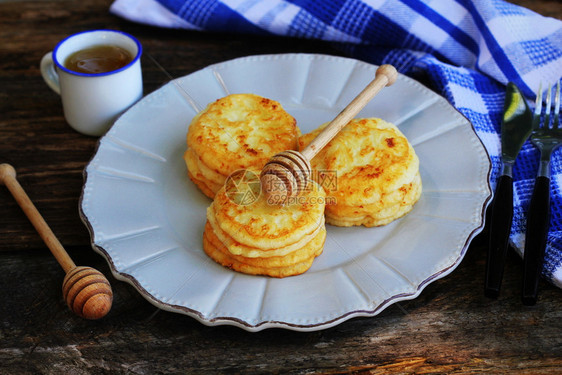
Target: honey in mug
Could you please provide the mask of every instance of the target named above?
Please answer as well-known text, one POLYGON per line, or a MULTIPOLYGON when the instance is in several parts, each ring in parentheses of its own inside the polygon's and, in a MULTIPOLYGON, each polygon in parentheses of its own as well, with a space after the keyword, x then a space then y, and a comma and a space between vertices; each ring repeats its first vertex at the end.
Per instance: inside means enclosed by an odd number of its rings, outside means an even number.
POLYGON ((105 73, 120 69, 130 63, 134 59, 130 52, 123 48, 115 45, 97 45, 77 51, 68 56, 63 65, 68 69, 80 73, 92 74, 105 73))

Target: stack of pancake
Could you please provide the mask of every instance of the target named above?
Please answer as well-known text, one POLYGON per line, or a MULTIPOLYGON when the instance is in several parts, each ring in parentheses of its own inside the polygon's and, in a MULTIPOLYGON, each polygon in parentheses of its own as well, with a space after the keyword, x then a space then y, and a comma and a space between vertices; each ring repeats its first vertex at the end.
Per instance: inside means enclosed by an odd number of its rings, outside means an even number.
MULTIPOLYGON (((395 125, 376 118, 354 119, 312 159, 313 178, 326 189, 328 196, 325 215, 327 223, 338 226, 346 226, 363 225, 368 227, 385 225, 409 212, 421 196, 422 184, 419 172, 419 160, 411 144, 395 125)), ((318 129, 301 137, 298 142, 301 149, 313 140, 327 124, 324 124, 318 129)))
POLYGON ((314 259, 322 253, 326 234, 324 214, 325 204, 325 191, 312 180, 305 192, 296 199, 283 206, 271 205, 264 194, 260 194, 259 185, 259 171, 233 174, 217 193, 213 202, 207 210, 207 218, 203 238, 203 247, 205 252, 218 263, 239 272, 256 275, 264 275, 279 278, 301 274, 310 268, 314 259))
POLYGON ((275 154, 286 150, 296 150, 300 132, 293 117, 286 112, 278 102, 252 94, 232 94, 217 100, 194 117, 189 127, 187 135, 187 144, 188 148, 184 155, 190 179, 196 184, 205 195, 212 198, 223 185, 228 176, 239 169, 254 168, 261 169, 266 162, 275 154))

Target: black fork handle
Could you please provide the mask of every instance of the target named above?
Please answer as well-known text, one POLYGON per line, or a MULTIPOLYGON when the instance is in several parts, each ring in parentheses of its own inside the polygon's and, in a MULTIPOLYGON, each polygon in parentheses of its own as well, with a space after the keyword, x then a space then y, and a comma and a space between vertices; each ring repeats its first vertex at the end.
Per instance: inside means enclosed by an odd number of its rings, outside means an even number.
POLYGON ((535 305, 538 295, 538 285, 542 268, 548 230, 550 213, 550 177, 540 176, 536 178, 536 180, 528 212, 523 264, 523 281, 522 300, 525 305, 535 305))
POLYGON ((498 179, 492 207, 489 235, 489 241, 485 280, 485 295, 491 298, 497 298, 500 292, 508 246, 508 241, 511 228, 513 213, 513 180, 511 176, 503 175, 498 179))

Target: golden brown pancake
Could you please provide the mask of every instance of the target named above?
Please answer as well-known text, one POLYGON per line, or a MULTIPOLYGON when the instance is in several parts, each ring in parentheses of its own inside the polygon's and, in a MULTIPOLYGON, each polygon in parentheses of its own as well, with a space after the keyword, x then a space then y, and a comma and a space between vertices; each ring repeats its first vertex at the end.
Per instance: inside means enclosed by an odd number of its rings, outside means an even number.
POLYGON ((187 133, 187 150, 183 156, 189 172, 189 176, 206 195, 212 198, 230 174, 239 169, 254 168, 261 169, 266 162, 275 154, 286 150, 297 148, 297 143, 300 132, 293 117, 282 108, 281 104, 276 101, 252 94, 232 94, 211 103, 192 120, 187 133))
POLYGON ((239 272, 256 275, 262 275, 274 277, 284 277, 298 275, 308 270, 316 257, 322 253, 324 243, 326 236, 326 229, 322 228, 314 238, 301 248, 293 252, 283 256, 264 257, 247 257, 232 254, 224 244, 217 237, 208 223, 207 223, 204 231, 203 246, 205 252, 218 263, 224 266, 239 272))
MULTIPOLYGON (((313 178, 325 188, 329 197, 326 209, 326 222, 333 225, 342 226, 360 225, 369 226, 385 225, 409 212, 420 197, 422 186, 419 170, 419 160, 411 144, 395 125, 375 118, 354 119, 312 159, 313 178)), ((301 137, 298 142, 301 149, 314 139, 326 125, 325 123, 318 129, 301 137)))
MULTIPOLYGON (((245 245, 265 250, 279 249, 291 245, 316 232, 324 223, 325 191, 315 183, 312 180, 305 192, 283 206, 272 205, 268 203, 265 194, 260 194, 258 198, 250 204, 244 205, 234 201, 228 190, 221 188, 221 194, 217 194, 213 202, 207 210, 207 217, 212 223, 216 222, 218 227, 238 242, 245 245)), ((256 176, 259 176, 259 171, 255 171, 256 176)))
POLYGON ((416 202, 418 201, 422 191, 421 179, 418 174, 413 182, 405 185, 395 191, 392 195, 397 195, 402 198, 394 204, 385 206, 379 204, 355 206, 335 205, 326 207, 326 222, 338 226, 344 226, 363 225, 369 227, 385 225, 401 217, 410 212, 416 202))
MULTIPOLYGON (((257 194, 251 178, 245 175, 240 178, 251 182, 247 184, 229 179, 223 187, 216 194, 212 204, 207 208, 207 222, 205 228, 203 243, 205 252, 219 264, 244 273, 277 277, 284 277, 303 273, 311 266, 314 259, 322 252, 326 234, 324 214, 326 192, 312 180, 302 195, 282 206, 268 204, 265 194, 257 194), (247 194, 237 194, 240 190, 254 194, 252 199, 247 199, 247 194)), ((254 171, 255 177, 259 184, 259 171, 254 171)))

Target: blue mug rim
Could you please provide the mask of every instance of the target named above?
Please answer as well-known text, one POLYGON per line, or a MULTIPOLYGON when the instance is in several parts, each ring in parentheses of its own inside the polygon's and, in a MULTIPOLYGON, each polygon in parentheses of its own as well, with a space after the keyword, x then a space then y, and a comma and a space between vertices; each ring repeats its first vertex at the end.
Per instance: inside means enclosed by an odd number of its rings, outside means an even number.
POLYGON ((67 73, 74 75, 86 77, 96 77, 110 75, 114 74, 127 69, 134 64, 139 60, 142 54, 142 46, 138 39, 128 33, 121 31, 117 30, 105 29, 98 29, 94 30, 90 30, 84 31, 70 35, 58 42, 53 51, 53 60, 57 68, 67 73), (137 53, 135 57, 129 63, 122 67, 118 69, 106 72, 96 73, 87 73, 77 72, 69 69, 64 66, 63 63, 59 62, 56 56, 59 48, 68 40, 79 35, 90 33, 94 33, 97 32, 107 32, 121 34, 129 38, 134 41, 137 46, 137 53))

